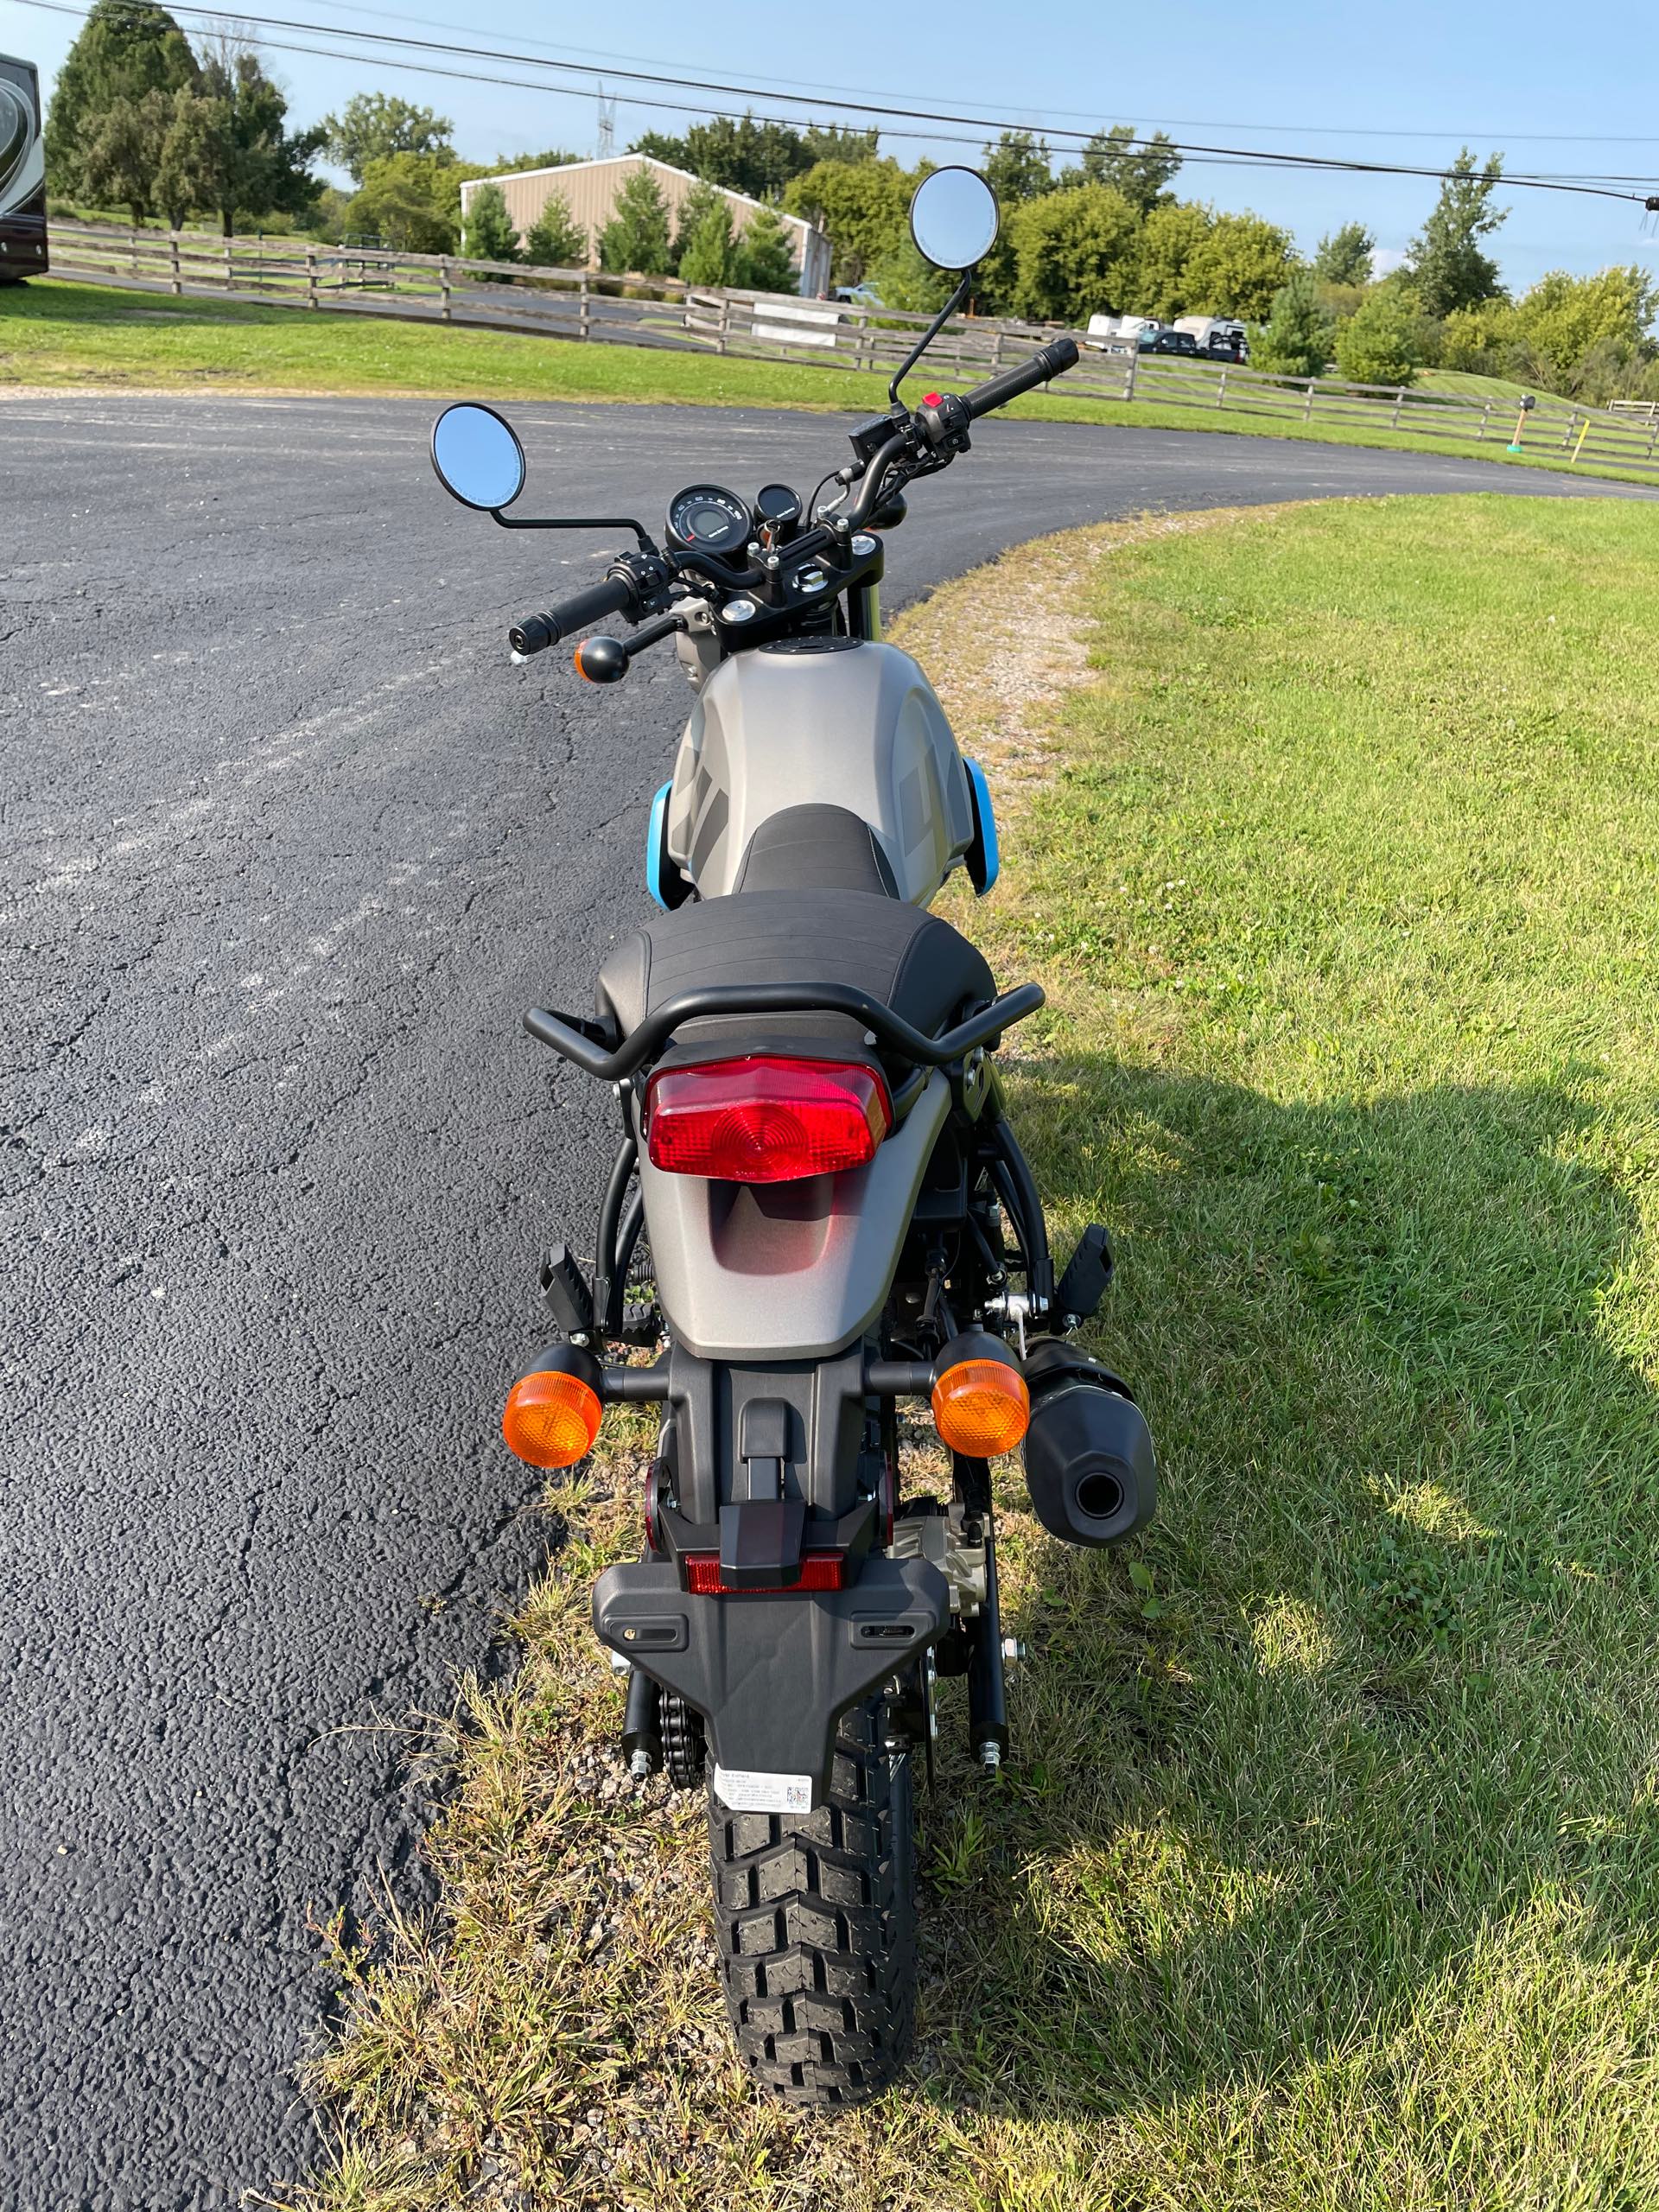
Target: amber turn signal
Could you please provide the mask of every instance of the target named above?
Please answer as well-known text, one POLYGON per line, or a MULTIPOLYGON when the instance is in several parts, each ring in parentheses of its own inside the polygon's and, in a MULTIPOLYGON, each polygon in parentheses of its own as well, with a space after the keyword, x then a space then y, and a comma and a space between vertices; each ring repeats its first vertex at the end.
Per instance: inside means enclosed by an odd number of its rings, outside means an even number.
POLYGON ((626 674, 629 664, 628 651, 620 641, 603 634, 587 637, 575 648, 574 663, 577 673, 587 682, 601 685, 617 682, 626 674))
POLYGON ((527 1464, 543 1471, 573 1466, 591 1450, 601 1425, 602 1408, 596 1392, 580 1375, 553 1370, 540 1370, 521 1377, 508 1395, 503 1417, 503 1435, 510 1451, 527 1464))
POLYGON ((995 1358, 970 1358, 953 1363, 938 1375, 932 1388, 931 1402, 935 1427, 943 1442, 953 1451, 972 1458, 991 1458, 1012 1451, 1024 1438, 1030 1418, 1030 1397, 1023 1377, 1013 1365, 995 1358))

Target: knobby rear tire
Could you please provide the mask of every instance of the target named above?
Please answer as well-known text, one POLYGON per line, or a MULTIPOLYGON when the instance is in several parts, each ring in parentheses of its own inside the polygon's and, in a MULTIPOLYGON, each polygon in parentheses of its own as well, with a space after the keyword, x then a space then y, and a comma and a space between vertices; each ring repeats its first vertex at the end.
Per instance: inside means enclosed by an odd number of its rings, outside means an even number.
POLYGON ((807 1815, 732 1813, 709 1789, 709 1818, 716 1922, 725 1999, 741 2055, 753 2078, 791 2105, 824 2107, 859 2103, 885 2088, 906 2061, 913 2028, 917 1968, 917 1918, 912 1785, 909 1753, 887 1751, 886 1705, 879 1699, 848 1713, 839 1725, 829 1796, 807 1815))

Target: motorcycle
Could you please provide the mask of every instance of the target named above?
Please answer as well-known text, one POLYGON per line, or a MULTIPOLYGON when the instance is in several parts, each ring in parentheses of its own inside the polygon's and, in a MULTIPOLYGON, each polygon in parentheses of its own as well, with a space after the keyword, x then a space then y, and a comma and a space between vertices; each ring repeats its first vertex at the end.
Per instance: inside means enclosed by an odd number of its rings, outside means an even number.
POLYGON ((1152 1437, 1128 1385, 1070 1340, 1099 1306, 1113 1269, 1105 1229, 1091 1225, 1057 1277, 1037 1186, 1011 1124, 995 1056, 1004 1034, 1044 1002, 1035 983, 1000 992, 982 955, 929 904, 958 867, 983 895, 999 871, 992 798, 918 664, 880 637, 884 536, 905 519, 906 487, 968 454, 972 424, 1077 362, 1065 337, 972 391, 904 404, 899 385, 959 304, 997 229, 996 200, 976 172, 952 167, 921 183, 910 217, 918 250, 959 283, 891 382, 889 413, 852 432, 852 459, 823 481, 810 506, 775 482, 753 498, 700 482, 671 499, 662 545, 632 518, 514 517, 526 469, 518 436, 491 409, 457 404, 437 419, 431 453, 446 488, 507 529, 613 526, 634 537, 598 583, 509 631, 519 660, 620 614, 631 635, 583 635, 574 661, 588 682, 615 683, 641 652, 672 639, 696 696, 672 771, 650 809, 645 878, 659 912, 606 957, 592 1016, 531 1008, 529 1033, 615 1094, 623 1126, 588 1266, 557 1244, 541 1268, 556 1338, 529 1359, 505 1400, 505 1441, 534 1468, 569 1468, 593 1449, 607 1404, 659 1407, 658 1445, 644 1480, 642 1556, 599 1577, 593 1624, 627 1682, 620 1749, 633 1775, 705 1790, 721 1980, 739 2051, 755 2079, 792 2103, 835 2107, 871 2096, 904 2065, 918 1972, 912 1761, 932 1766, 938 1678, 964 1676, 971 1753, 994 1776, 1009 1748, 990 1461, 1020 1446, 1032 1508, 1052 1536, 1081 1546, 1115 1544, 1146 1524, 1156 1495, 1152 1437), (904 1490, 899 1406, 922 1401, 952 1469, 950 1500, 904 1490))

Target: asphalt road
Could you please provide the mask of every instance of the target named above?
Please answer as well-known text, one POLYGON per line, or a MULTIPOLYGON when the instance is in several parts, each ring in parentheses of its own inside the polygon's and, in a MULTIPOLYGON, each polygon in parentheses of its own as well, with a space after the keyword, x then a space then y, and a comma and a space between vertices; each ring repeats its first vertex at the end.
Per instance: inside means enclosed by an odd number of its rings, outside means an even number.
MULTIPOLYGON (((410 402, 136 397, 0 403, 6 1058, 3 1625, 9 1775, 0 1798, 0 2200, 17 2212, 218 2206, 307 2163, 311 2137, 291 2076, 327 1997, 309 1917, 368 1905, 382 1867, 408 1892, 413 1823, 390 1722, 445 1700, 453 1669, 488 1662, 497 1619, 546 1539, 494 1424, 516 1352, 536 1339, 535 1256, 568 1227, 587 1246, 609 1126, 607 1103, 522 1036, 518 1017, 531 999, 583 1004, 601 950, 640 910, 643 822, 689 697, 671 657, 648 658, 615 693, 587 691, 559 655, 511 668, 504 625, 588 578, 608 541, 510 537, 447 500, 426 466, 427 406, 410 402)), ((918 493, 892 556, 888 605, 1032 533, 1137 510, 1437 488, 1618 497, 1618 488, 1446 460, 1230 437, 1014 424, 985 427, 971 461, 918 493)), ((836 421, 771 414, 522 406, 534 508, 658 513, 683 481, 812 483, 844 453, 836 421)))

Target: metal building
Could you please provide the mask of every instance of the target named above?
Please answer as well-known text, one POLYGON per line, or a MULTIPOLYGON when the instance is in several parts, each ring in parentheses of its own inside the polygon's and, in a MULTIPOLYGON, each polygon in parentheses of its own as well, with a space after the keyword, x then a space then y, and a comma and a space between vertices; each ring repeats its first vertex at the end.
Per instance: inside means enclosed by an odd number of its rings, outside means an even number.
MULTIPOLYGON (((654 174, 674 226, 684 201, 701 181, 693 175, 646 156, 628 154, 607 158, 505 174, 467 181, 461 186, 463 219, 469 215, 471 197, 486 183, 499 187, 521 239, 556 192, 564 200, 575 222, 588 231, 590 267, 597 265, 597 235, 613 217, 618 195, 633 172, 646 168, 654 174)), ((801 296, 813 297, 830 288, 831 244, 826 235, 798 216, 775 210, 790 241, 801 296)), ((734 233, 741 235, 763 203, 735 191, 722 191, 731 209, 734 233)))

